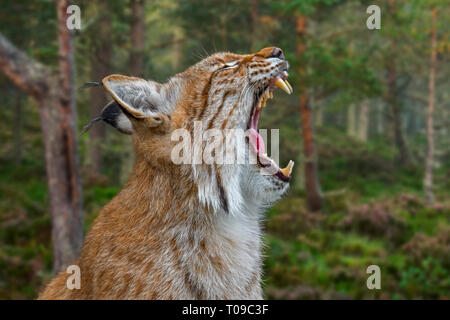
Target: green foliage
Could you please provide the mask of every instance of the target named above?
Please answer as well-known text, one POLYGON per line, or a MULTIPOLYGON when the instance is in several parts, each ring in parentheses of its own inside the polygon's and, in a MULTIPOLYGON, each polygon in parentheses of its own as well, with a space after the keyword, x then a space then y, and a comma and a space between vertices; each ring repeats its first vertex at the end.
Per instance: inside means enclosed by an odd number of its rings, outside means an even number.
POLYGON ((25 50, 28 54, 44 63, 54 65, 57 60, 56 23, 55 7, 53 1, 38 0, 40 1, 2 1, 1 5, 2 9, 0 15, 1 32, 6 36, 12 38, 17 46, 25 50))
MULTIPOLYGON (((0 167, 0 265, 0 299, 30 299, 35 298, 41 284, 49 280, 52 262, 51 241, 51 224, 47 202, 47 188, 42 160, 38 162, 26 159, 22 165, 14 165, 6 161, 2 161, 0 167)), ((86 227, 87 229, 103 205, 107 203, 118 192, 118 187, 84 186, 85 215, 86 227)))
POLYGON ((265 273, 265 293, 268 298, 289 299, 318 299, 341 298, 366 299, 448 299, 449 286, 450 242, 450 203, 448 199, 449 189, 443 187, 438 194, 441 203, 432 207, 426 205, 424 200, 420 195, 422 174, 414 174, 414 169, 403 171, 393 168, 382 142, 377 146, 362 144, 329 129, 319 133, 322 186, 329 190, 325 195, 325 210, 321 213, 312 213, 305 209, 304 199, 293 195, 277 204, 270 210, 267 225, 265 273), (366 288, 366 268, 373 263, 381 267, 382 289, 371 291, 366 288), (332 142, 327 142, 329 136, 333 137, 332 142))
POLYGON ((277 1, 273 3, 273 9, 283 11, 287 13, 297 12, 301 13, 305 15, 310 15, 314 13, 318 9, 322 9, 325 7, 333 5, 342 2, 339 0, 280 0, 282 1, 277 1))
MULTIPOLYGON (((412 232, 417 218, 429 209, 423 204, 419 207, 409 201, 404 201, 405 194, 392 199, 392 220, 402 221, 403 227, 397 230, 396 240, 389 236, 389 229, 384 232, 381 228, 376 232, 382 232, 379 237, 367 226, 349 231, 346 225, 354 209, 349 208, 349 212, 335 215, 331 212, 315 213, 315 224, 306 224, 299 228, 285 226, 302 221, 305 214, 302 203, 296 198, 286 199, 277 205, 268 224, 267 248, 265 265, 266 285, 265 291, 268 298, 293 299, 325 299, 331 297, 363 299, 381 298, 386 299, 423 299, 448 298, 450 276, 449 271, 449 226, 450 208, 447 203, 446 212, 440 212, 446 222, 438 218, 428 220, 433 226, 433 233, 437 236, 426 236, 412 232), (371 264, 379 265, 382 273, 382 291, 367 290, 365 282, 367 278, 366 269, 371 264), (405 220, 401 220, 399 212, 412 211, 417 213, 409 215, 405 220), (278 217, 282 217, 283 224, 279 224, 278 217)), ((386 222, 386 227, 390 226, 390 222, 386 222)))
POLYGON ((416 192, 422 192, 422 185, 423 169, 415 165, 404 168, 399 168, 393 164, 393 160, 395 156, 395 151, 385 138, 374 139, 366 143, 362 143, 339 133, 335 128, 321 128, 317 133, 318 152, 320 156, 319 160, 320 180, 322 187, 326 190, 334 190, 349 187, 358 191, 363 197, 368 198, 374 197, 384 194, 394 193, 403 191, 416 192), (348 175, 350 170, 352 172, 351 179, 348 175))
MULTIPOLYGON (((265 292, 267 298, 294 299, 405 299, 450 298, 450 264, 449 250, 450 192, 450 151, 448 147, 448 99, 446 82, 449 77, 448 58, 448 7, 444 1, 396 1, 396 10, 388 10, 388 1, 296 0, 223 1, 217 0, 148 1, 145 10, 145 47, 143 75, 147 78, 163 81, 209 54, 223 50, 247 54, 269 45, 282 47, 290 63, 289 80, 294 85, 294 95, 288 96, 278 91, 262 115, 261 128, 280 128, 280 161, 283 165, 291 159, 302 160, 301 127, 298 105, 299 84, 305 85, 312 98, 313 111, 322 110, 324 120, 316 125, 315 136, 318 152, 319 177, 325 198, 325 209, 320 213, 309 212, 305 206, 305 190, 293 191, 267 213, 266 229, 265 292), (434 174, 437 203, 427 207, 423 198, 423 166, 426 143, 424 132, 429 56, 430 9, 438 5, 438 61, 436 104, 436 166, 434 174), (412 162, 409 167, 399 168, 394 162, 397 152, 392 135, 391 119, 384 100, 386 91, 386 63, 396 60, 398 100, 412 162), (382 111, 370 110, 369 140, 362 142, 345 134, 347 108, 351 104, 357 105, 367 98, 382 111), (378 4, 382 9, 382 29, 375 31, 365 29, 366 9, 369 4, 378 4), (382 291, 371 291, 366 288, 366 267, 371 264, 379 264, 382 274, 382 291), (300 36, 295 30, 299 14, 307 20, 306 33, 300 36), (375 116, 380 116, 382 129, 375 129, 375 116), (300 42, 304 46, 300 57, 297 48, 300 42)), ((43 150, 38 108, 31 98, 25 98, 4 75, 0 75, 0 90, 5 108, 1 108, 0 159, 0 299, 19 298, 34 298, 42 283, 51 278, 51 231, 43 150), (22 159, 15 159, 14 149, 18 146, 14 111, 18 102, 22 107, 20 130, 22 159)), ((103 15, 108 15, 111 26, 112 57, 110 63, 110 73, 129 74, 130 32, 130 1, 109 1, 107 6, 97 1, 77 1, 82 11, 82 29, 75 34, 76 87, 93 80, 91 71, 99 45, 97 29, 103 15)), ((54 69, 58 62, 55 6, 53 1, 37 0, 33 1, 2 1, 0 16, 1 32, 30 56, 54 69)), ((108 127, 103 147, 104 165, 101 174, 92 176, 83 171, 83 186, 85 225, 87 229, 102 208, 121 188, 120 174, 124 160, 123 145, 132 143, 129 137, 122 137, 114 130, 108 127)), ((76 91, 79 128, 90 119, 92 106, 89 91, 76 91)), ((83 169, 87 166, 89 136, 80 137, 80 158, 83 169)))
POLYGON ((381 86, 373 71, 369 67, 368 61, 369 57, 364 50, 351 51, 344 38, 337 38, 325 44, 315 43, 309 46, 305 54, 305 60, 310 61, 311 71, 305 81, 315 88, 318 95, 322 93, 329 95, 334 93, 339 90, 341 94, 348 94, 352 96, 353 101, 359 99, 372 96, 381 92, 381 86))

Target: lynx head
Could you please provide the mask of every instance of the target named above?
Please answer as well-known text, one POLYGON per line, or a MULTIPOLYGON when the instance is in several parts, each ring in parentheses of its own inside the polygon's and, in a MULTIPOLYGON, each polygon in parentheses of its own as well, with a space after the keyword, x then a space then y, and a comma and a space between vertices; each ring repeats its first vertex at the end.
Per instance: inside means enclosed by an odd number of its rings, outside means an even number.
MULTIPOLYGON (((162 84, 137 78, 115 75, 108 76, 102 80, 103 85, 115 100, 106 106, 100 118, 122 132, 134 136, 136 153, 142 153, 149 162, 171 161, 171 152, 174 146, 171 136, 176 129, 183 129, 194 135, 195 123, 201 124, 203 131, 213 129, 224 132, 230 129, 239 129, 246 130, 251 153, 256 155, 257 162, 251 166, 229 166, 218 163, 193 165, 193 178, 198 182, 200 199, 203 203, 228 210, 236 201, 228 201, 226 195, 233 192, 225 189, 238 189, 242 187, 242 179, 252 180, 251 175, 263 168, 270 169, 269 184, 283 185, 289 181, 293 162, 283 169, 267 156, 262 138, 258 132, 259 117, 268 99, 273 97, 272 91, 278 87, 288 93, 292 93, 292 88, 287 81, 289 65, 281 49, 274 47, 265 48, 254 54, 217 53, 206 58, 162 84), (217 199, 213 199, 208 195, 215 192, 221 196, 217 199)), ((225 152, 225 148, 214 151, 225 152)), ((204 138, 202 145, 209 140, 204 138)))

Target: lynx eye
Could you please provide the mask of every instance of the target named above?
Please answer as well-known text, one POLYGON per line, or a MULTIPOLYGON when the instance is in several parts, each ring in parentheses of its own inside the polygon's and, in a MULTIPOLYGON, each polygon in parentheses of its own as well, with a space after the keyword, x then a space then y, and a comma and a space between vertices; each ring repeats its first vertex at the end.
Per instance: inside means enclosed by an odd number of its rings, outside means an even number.
POLYGON ((234 61, 230 62, 229 62, 225 64, 222 68, 223 70, 228 69, 234 68, 238 66, 239 62, 239 60, 234 61))

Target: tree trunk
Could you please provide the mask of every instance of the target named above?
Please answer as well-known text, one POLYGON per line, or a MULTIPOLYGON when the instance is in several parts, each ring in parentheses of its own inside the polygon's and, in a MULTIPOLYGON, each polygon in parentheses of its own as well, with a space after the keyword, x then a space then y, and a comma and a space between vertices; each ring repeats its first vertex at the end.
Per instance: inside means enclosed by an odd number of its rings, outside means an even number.
POLYGON ((367 142, 368 136, 369 116, 369 100, 365 99, 362 103, 359 113, 359 117, 357 133, 357 139, 362 142, 367 142))
POLYGON ((174 39, 172 53, 172 67, 175 72, 176 73, 180 72, 180 69, 182 65, 183 57, 183 49, 182 40, 184 37, 184 30, 180 27, 175 27, 174 32, 174 39))
MULTIPOLYGON (((76 110, 74 90, 74 60, 72 46, 72 37, 66 25, 68 16, 66 11, 70 1, 60 0, 57 4, 58 30, 59 58, 59 68, 58 83, 55 87, 56 93, 47 98, 49 107, 59 111, 60 117, 60 123, 55 123, 49 127, 55 127, 55 131, 49 129, 52 140, 47 138, 45 142, 53 144, 46 147, 47 170, 54 173, 49 177, 51 187, 50 192, 56 194, 50 198, 53 202, 52 207, 52 228, 54 259, 52 268, 56 271, 74 261, 77 257, 81 248, 83 237, 83 221, 81 187, 81 179, 79 169, 79 164, 77 144, 76 115, 76 110), (53 167, 51 158, 57 158, 53 161, 60 162, 53 167)), ((52 117, 51 121, 57 119, 52 117)))
POLYGON ((392 58, 387 64, 387 82, 388 88, 387 90, 386 101, 389 107, 392 132, 397 150, 398 150, 397 163, 402 166, 405 166, 409 164, 410 160, 409 152, 406 143, 403 133, 402 123, 401 116, 401 108, 400 103, 398 100, 398 95, 396 81, 397 77, 396 68, 396 61, 392 58))
POLYGON ((258 4, 258 0, 250 0, 250 17, 251 21, 250 24, 251 31, 251 35, 250 40, 251 38, 250 48, 251 52, 257 52, 257 51, 262 48, 258 48, 259 39, 258 34, 258 30, 260 29, 259 20, 258 4))
POLYGON ((317 166, 317 159, 313 135, 312 120, 312 113, 308 103, 309 97, 304 93, 300 98, 300 107, 301 115, 302 131, 304 146, 304 155, 305 159, 304 164, 306 190, 307 194, 307 200, 308 208, 313 211, 321 210, 322 206, 322 196, 318 179, 317 166))
MULTIPOLYGON (((132 0, 131 3, 131 11, 132 9, 130 35, 131 40, 130 65, 130 70, 132 75, 138 77, 143 77, 144 73, 143 63, 145 42, 144 33, 144 0, 132 0)), ((129 136, 125 136, 122 138, 123 152, 124 157, 122 161, 120 177, 121 182, 125 182, 131 172, 135 160, 135 156, 133 150, 133 144, 129 136)))
POLYGON ((376 125, 376 133, 378 134, 382 134, 384 131, 384 105, 380 102, 377 104, 376 113, 377 120, 376 125))
POLYGON ((295 171, 294 178, 294 190, 297 191, 304 192, 306 183, 305 178, 305 171, 304 158, 303 154, 304 154, 303 150, 300 150, 297 160, 295 162, 294 173, 295 171))
POLYGON ((435 100, 434 102, 435 82, 436 65, 437 55, 437 45, 436 16, 436 8, 433 8, 431 13, 432 17, 431 49, 429 76, 429 90, 427 116, 427 149, 426 164, 424 184, 425 194, 427 202, 430 206, 434 203, 433 184, 433 166, 434 144, 434 138, 433 133, 434 129, 433 118, 434 108, 435 100))
POLYGON ((23 100, 20 93, 17 88, 15 91, 16 92, 15 97, 16 98, 14 111, 13 128, 14 144, 13 159, 14 163, 18 165, 22 162, 22 117, 23 115, 22 110, 22 106, 23 100))
POLYGON ((47 178, 49 193, 50 211, 52 219, 53 267, 55 273, 74 261, 77 257, 82 243, 83 217, 82 212, 81 189, 77 148, 77 137, 75 125, 75 104, 73 86, 73 59, 71 37, 66 25, 68 1, 57 1, 58 31, 59 57, 59 74, 52 74, 42 65, 29 58, 0 34, 0 70, 8 76, 10 80, 36 100, 40 109, 40 115, 45 151, 47 178))
POLYGON ((321 107, 315 107, 314 110, 315 119, 314 120, 314 124, 316 128, 324 126, 323 125, 323 108, 321 107))
MULTIPOLYGON (((111 29, 110 14, 105 2, 100 2, 99 5, 100 6, 99 11, 102 15, 100 19, 96 35, 95 33, 97 47, 93 51, 93 55, 91 59, 91 76, 93 81, 99 81, 109 74, 110 74, 111 46, 111 29)), ((91 128, 89 135, 89 168, 91 173, 96 175, 101 174, 103 159, 103 146, 105 142, 105 126, 103 123, 99 123, 91 128)), ((90 90, 91 100, 91 118, 97 117, 108 101, 104 88, 93 88, 90 90)))
POLYGON ((353 103, 349 105, 347 109, 347 132, 348 136, 353 137, 357 136, 356 135, 356 110, 355 103, 354 105, 353 103))
MULTIPOLYGON (((387 74, 387 92, 385 96, 389 111, 389 116, 391 124, 392 134, 394 138, 394 141, 398 151, 398 155, 395 161, 401 166, 405 166, 409 164, 410 160, 409 152, 403 133, 401 114, 401 106, 398 97, 397 79, 396 62, 395 57, 389 56, 386 64, 387 74)), ((397 10, 395 0, 389 0, 388 7, 391 14, 396 14, 397 10)), ((392 38, 390 45, 392 50, 395 51, 395 42, 392 38)))
POLYGON ((131 41, 130 63, 131 75, 138 77, 142 77, 144 72, 143 68, 144 46, 145 41, 144 36, 144 0, 131 0, 131 41))
MULTIPOLYGON (((308 208, 312 211, 318 211, 322 209, 322 195, 319 184, 317 168, 317 158, 313 133, 312 112, 309 103, 309 98, 307 93, 306 86, 303 82, 303 76, 305 71, 300 65, 299 70, 299 92, 300 94, 299 105, 301 116, 302 135, 303 139, 304 167, 305 186, 307 197, 307 202, 308 208)), ((306 47, 306 43, 305 39, 306 33, 306 19, 302 14, 298 14, 296 30, 297 34, 297 56, 302 57, 306 47)))

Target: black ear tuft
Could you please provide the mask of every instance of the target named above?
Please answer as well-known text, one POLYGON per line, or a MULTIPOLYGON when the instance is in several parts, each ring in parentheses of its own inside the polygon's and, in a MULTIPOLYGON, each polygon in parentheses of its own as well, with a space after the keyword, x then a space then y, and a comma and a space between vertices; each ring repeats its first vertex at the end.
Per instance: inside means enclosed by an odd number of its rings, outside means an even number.
POLYGON ((103 119, 101 117, 100 115, 99 117, 97 117, 91 120, 88 124, 83 127, 81 131, 80 136, 84 134, 86 132, 97 122, 103 119))
POLYGON ((79 88, 79 90, 98 86, 102 86, 104 85, 100 82, 86 82, 84 85, 79 88))
POLYGON ((127 134, 132 134, 132 126, 130 120, 125 116, 124 111, 116 101, 112 101, 106 105, 102 111, 101 115, 101 119, 115 128, 121 132, 127 134))
POLYGON ((84 134, 86 132, 97 122, 101 120, 109 124, 121 132, 125 134, 132 134, 133 131, 131 122, 125 115, 122 109, 118 103, 114 101, 109 102, 103 109, 100 116, 93 119, 85 126, 83 128, 80 135, 84 134))

